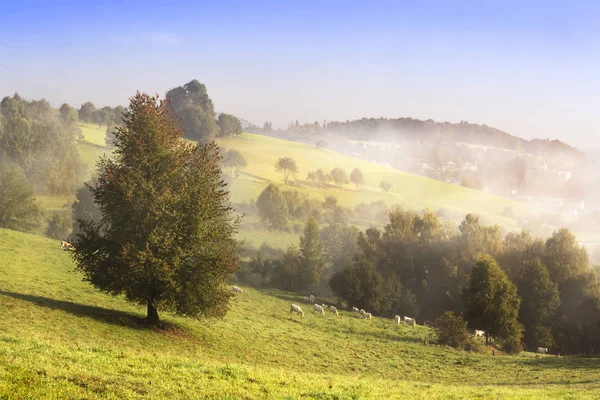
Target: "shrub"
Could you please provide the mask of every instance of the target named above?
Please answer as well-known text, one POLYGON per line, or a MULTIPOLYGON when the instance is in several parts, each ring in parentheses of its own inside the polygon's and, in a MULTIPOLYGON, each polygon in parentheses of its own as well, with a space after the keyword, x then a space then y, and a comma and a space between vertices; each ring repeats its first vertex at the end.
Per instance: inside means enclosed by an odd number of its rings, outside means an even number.
POLYGON ((453 347, 463 349, 470 343, 470 336, 467 330, 467 324, 462 317, 455 315, 452 311, 447 311, 435 321, 435 331, 439 344, 453 347))

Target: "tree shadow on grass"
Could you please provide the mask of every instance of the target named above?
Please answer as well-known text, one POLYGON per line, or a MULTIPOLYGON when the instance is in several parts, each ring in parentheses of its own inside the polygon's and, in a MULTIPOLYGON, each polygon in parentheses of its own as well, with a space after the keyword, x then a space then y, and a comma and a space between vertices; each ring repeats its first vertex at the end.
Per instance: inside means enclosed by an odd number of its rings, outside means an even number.
POLYGON ((46 297, 0 290, 0 295, 33 303, 40 306, 64 311, 74 315, 91 318, 109 324, 139 329, 152 329, 157 327, 146 324, 145 319, 132 314, 117 310, 94 306, 85 305, 71 302, 58 300, 46 297))

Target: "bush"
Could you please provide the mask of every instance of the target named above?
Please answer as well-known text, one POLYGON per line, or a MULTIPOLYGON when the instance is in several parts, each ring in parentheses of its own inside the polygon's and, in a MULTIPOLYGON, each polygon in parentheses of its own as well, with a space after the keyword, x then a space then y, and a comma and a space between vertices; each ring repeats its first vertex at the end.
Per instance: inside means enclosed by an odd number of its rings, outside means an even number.
POLYGON ((49 217, 48 221, 48 225, 45 233, 47 237, 49 237, 53 239, 62 240, 66 239, 72 227, 72 221, 71 216, 67 213, 61 212, 59 213, 54 213, 49 217))
POLYGON ((438 339, 438 343, 440 344, 462 349, 466 348, 470 341, 470 336, 467 330, 467 322, 460 316, 454 315, 452 311, 447 311, 435 321, 435 332, 438 339))

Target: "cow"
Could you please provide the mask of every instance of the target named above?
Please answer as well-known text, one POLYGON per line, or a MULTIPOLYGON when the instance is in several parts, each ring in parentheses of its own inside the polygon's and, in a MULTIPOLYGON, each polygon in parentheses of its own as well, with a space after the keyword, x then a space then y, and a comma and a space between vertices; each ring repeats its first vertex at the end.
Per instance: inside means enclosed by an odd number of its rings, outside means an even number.
POLYGON ((362 316, 362 318, 366 319, 370 319, 372 318, 372 314, 370 313, 365 312, 362 316))
POLYGON ((536 352, 536 353, 541 354, 547 354, 548 352, 548 348, 541 347, 537 347, 536 352))
POLYGON ((414 318, 410 318, 410 317, 405 316, 404 315, 403 320, 407 325, 416 326, 416 322, 414 318))
POLYGON ((362 317, 366 312, 364 309, 360 309, 359 312, 362 317))
POLYGON ((313 303, 313 305, 315 301, 315 297, 314 295, 310 295, 309 298, 309 303, 313 303))
POLYGON ((401 317, 399 315, 395 315, 394 319, 396 322, 399 327, 401 321, 401 317))
POLYGON ((321 306, 325 309, 329 308, 328 307, 326 304, 322 303, 321 306))
POLYGON ((359 309, 355 307, 352 307, 352 311, 355 312, 359 312, 359 309))
POLYGON ((330 312, 336 315, 337 316, 339 316, 338 312, 336 308, 337 307, 331 306, 328 308, 329 312, 330 312))
POLYGON ((310 303, 309 298, 305 296, 303 298, 303 302, 306 303, 310 303))
POLYGON ((313 311, 322 315, 324 315, 324 311, 323 307, 317 304, 314 304, 313 307, 313 311))
POLYGON ((298 306, 294 304, 291 304, 290 311, 290 313, 296 313, 301 316, 304 317, 304 314, 301 308, 301 307, 298 306))
POLYGON ((233 293, 234 292, 239 293, 243 293, 243 290, 240 288, 236 286, 232 286, 233 293))
POLYGON ((61 246, 60 249, 63 250, 68 250, 74 248, 74 246, 70 243, 67 241, 63 239, 61 242, 61 246))
POLYGON ((485 335, 485 331, 481 330, 475 330, 475 332, 474 336, 477 337, 484 337, 485 335))

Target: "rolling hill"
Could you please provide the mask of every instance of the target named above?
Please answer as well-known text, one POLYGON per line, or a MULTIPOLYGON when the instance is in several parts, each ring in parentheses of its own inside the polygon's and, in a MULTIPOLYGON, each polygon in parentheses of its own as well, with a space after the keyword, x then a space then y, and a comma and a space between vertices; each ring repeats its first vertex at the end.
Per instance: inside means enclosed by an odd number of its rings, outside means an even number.
POLYGON ((393 320, 375 317, 371 320, 362 320, 350 312, 342 311, 340 316, 312 314, 305 305, 305 318, 289 314, 290 301, 301 305, 299 295, 281 291, 243 287, 244 291, 233 300, 230 311, 224 319, 191 320, 162 313, 164 327, 151 329, 142 323, 143 308, 130 305, 121 298, 104 295, 81 280, 67 252, 61 251, 57 241, 0 229, 0 252, 3 256, 0 274, 0 399, 40 398, 49 399, 76 398, 138 399, 144 398, 287 399, 480 398, 595 398, 600 387, 600 360, 588 358, 524 355, 510 356, 470 353, 437 346, 428 327, 396 326, 393 320), (432 343, 424 345, 426 334, 432 343))

